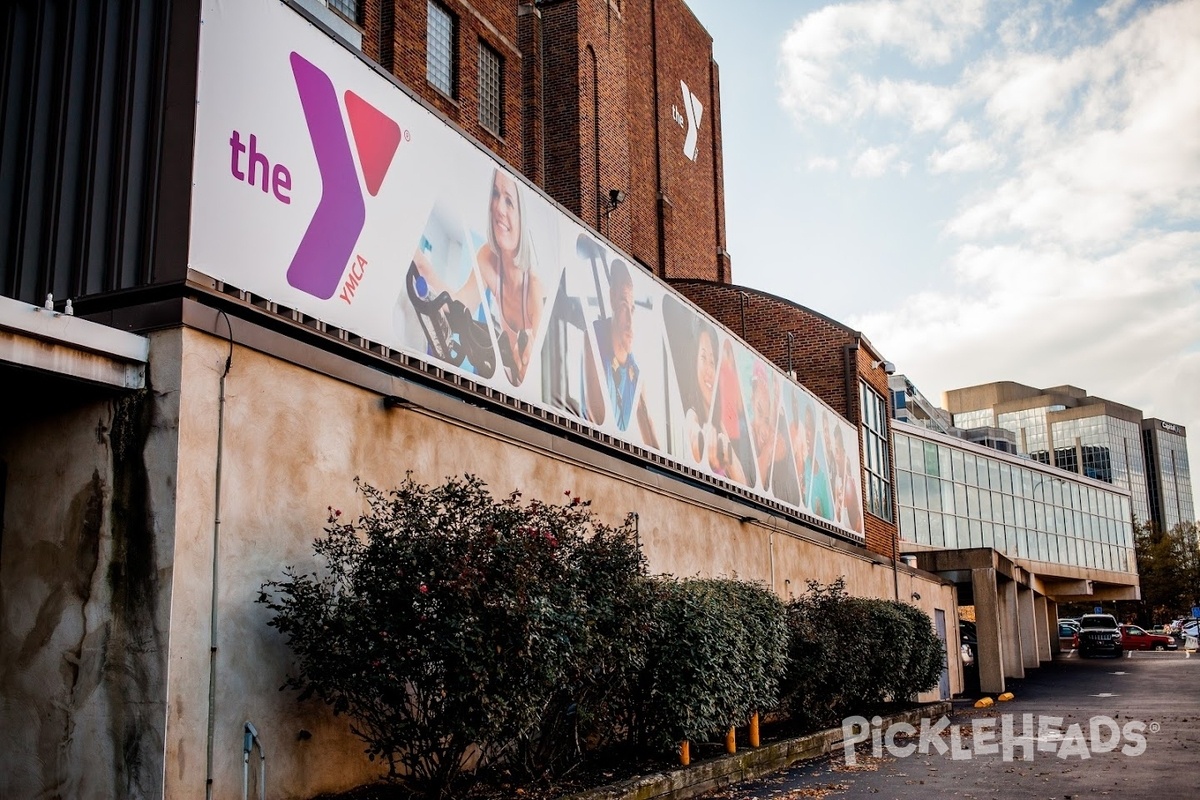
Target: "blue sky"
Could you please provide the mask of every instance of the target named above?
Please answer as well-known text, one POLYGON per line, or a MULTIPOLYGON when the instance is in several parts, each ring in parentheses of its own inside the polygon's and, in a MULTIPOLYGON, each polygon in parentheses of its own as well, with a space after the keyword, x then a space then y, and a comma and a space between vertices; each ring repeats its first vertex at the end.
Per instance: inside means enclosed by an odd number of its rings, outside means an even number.
POLYGON ((946 389, 1003 379, 1043 387, 1068 383, 1188 428, 1194 502, 1200 503, 1200 0, 1080 2, 1060 0, 869 0, 846 2, 690 0, 689 6, 714 38, 714 54, 720 68, 728 247, 733 257, 733 282, 781 295, 856 328, 936 403, 946 389))

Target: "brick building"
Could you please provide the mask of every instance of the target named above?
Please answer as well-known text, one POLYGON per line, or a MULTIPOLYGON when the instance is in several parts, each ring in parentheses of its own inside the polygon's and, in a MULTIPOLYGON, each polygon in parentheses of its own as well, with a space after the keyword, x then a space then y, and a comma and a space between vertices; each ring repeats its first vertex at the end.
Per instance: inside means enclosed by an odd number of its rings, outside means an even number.
MULTIPOLYGON (((408 88, 651 271, 661 276, 729 281, 731 260, 725 246, 718 68, 712 57, 712 38, 681 0, 626 2, 619 0, 544 0, 536 3, 464 2, 457 0, 363 0, 355 17, 364 54, 394 74, 408 88)), ((354 3, 330 2, 323 16, 343 19, 354 3)))

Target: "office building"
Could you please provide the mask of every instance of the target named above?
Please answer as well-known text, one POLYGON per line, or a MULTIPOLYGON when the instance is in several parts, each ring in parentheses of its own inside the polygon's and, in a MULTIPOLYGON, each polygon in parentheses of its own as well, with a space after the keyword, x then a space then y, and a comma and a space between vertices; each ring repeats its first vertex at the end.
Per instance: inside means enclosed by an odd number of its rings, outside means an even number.
MULTIPOLYGON (((1003 691, 1008 678, 1020 677, 1059 650, 1055 621, 1059 603, 1097 604, 1140 597, 1133 533, 1134 500, 1128 488, 1101 479, 1100 474, 1085 475, 1046 463, 1063 435, 1081 430, 1078 421, 1091 419, 1099 409, 1131 419, 1134 411, 1112 403, 1081 402, 1084 412, 1062 413, 1086 394, 1069 386, 1044 393, 1052 402, 1040 402, 1044 396, 1007 383, 950 392, 952 414, 931 404, 904 376, 891 377, 897 506, 901 549, 921 567, 956 581, 961 603, 974 606, 979 636, 979 677, 984 691, 1003 691), (1035 443, 1034 457, 1018 452, 1018 444, 1035 443)), ((1084 463, 1076 454, 1057 447, 1060 465, 1084 463)), ((1089 470, 1099 466, 1094 437, 1088 439, 1089 470)), ((1076 445, 1082 451, 1084 434, 1079 434, 1076 445)), ((1110 460, 1103 475, 1113 473, 1110 460)))
POLYGON ((1130 492, 1134 520, 1140 523, 1152 520, 1147 461, 1143 452, 1142 412, 1126 405, 1088 395, 1084 389, 1067 385, 1041 389, 1006 381, 946 391, 945 404, 957 428, 989 426, 1011 430, 1016 438, 1017 452, 1041 463, 1125 488, 1130 492))
POLYGON ((1167 532, 1182 523, 1195 523, 1196 517, 1187 451, 1186 430, 1184 426, 1154 418, 1142 420, 1143 447, 1146 462, 1151 519, 1159 532, 1167 532))

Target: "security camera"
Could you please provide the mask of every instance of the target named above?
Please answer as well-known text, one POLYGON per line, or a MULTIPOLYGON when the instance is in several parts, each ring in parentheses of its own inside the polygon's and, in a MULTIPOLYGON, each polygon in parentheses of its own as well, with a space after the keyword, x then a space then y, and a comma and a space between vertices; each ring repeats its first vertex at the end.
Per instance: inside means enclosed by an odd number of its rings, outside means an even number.
POLYGON ((877 361, 872 361, 872 368, 882 368, 887 375, 891 375, 895 374, 896 370, 894 363, 884 360, 877 361))

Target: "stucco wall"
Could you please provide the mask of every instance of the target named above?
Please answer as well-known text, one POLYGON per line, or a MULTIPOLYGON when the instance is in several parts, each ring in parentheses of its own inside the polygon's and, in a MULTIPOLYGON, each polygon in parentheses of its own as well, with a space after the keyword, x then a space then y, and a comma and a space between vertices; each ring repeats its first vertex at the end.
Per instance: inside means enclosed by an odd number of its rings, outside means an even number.
POLYGON ((26 380, 9 398, 9 412, 0 426, 0 456, 7 465, 2 539, 0 543, 0 798, 160 796, 165 720, 164 696, 176 453, 175 417, 179 332, 159 336, 147 391, 111 396, 71 382, 26 380))
MULTIPOLYGON (((277 633, 267 626, 268 612, 255 602, 262 582, 278 577, 284 565, 310 566, 312 540, 318 535, 330 505, 352 515, 363 509, 352 478, 388 488, 411 469, 417 479, 431 483, 468 470, 482 477, 497 494, 520 488, 526 496, 554 500, 567 490, 591 499, 601 515, 615 523, 630 511, 638 511, 640 536, 652 570, 680 575, 725 575, 773 583, 779 594, 802 591, 807 577, 827 582, 845 574, 852 593, 892 597, 895 582, 893 570, 772 531, 770 523, 750 523, 503 438, 489 431, 464 428, 418 409, 384 410, 379 395, 241 347, 235 348, 226 387, 218 566, 219 595, 215 709, 215 797, 240 793, 243 722, 251 721, 261 734, 268 759, 269 797, 301 797, 352 786, 380 773, 366 761, 345 720, 331 718, 316 702, 298 704, 293 693, 278 691, 290 666, 289 652, 277 633)), ((203 793, 208 673, 209 608, 213 535, 219 382, 228 344, 189 330, 184 335, 176 557, 166 780, 169 797, 199 797, 203 793)), ((923 606, 940 603, 954 619, 951 589, 901 573, 902 597, 919 590, 923 606)))

